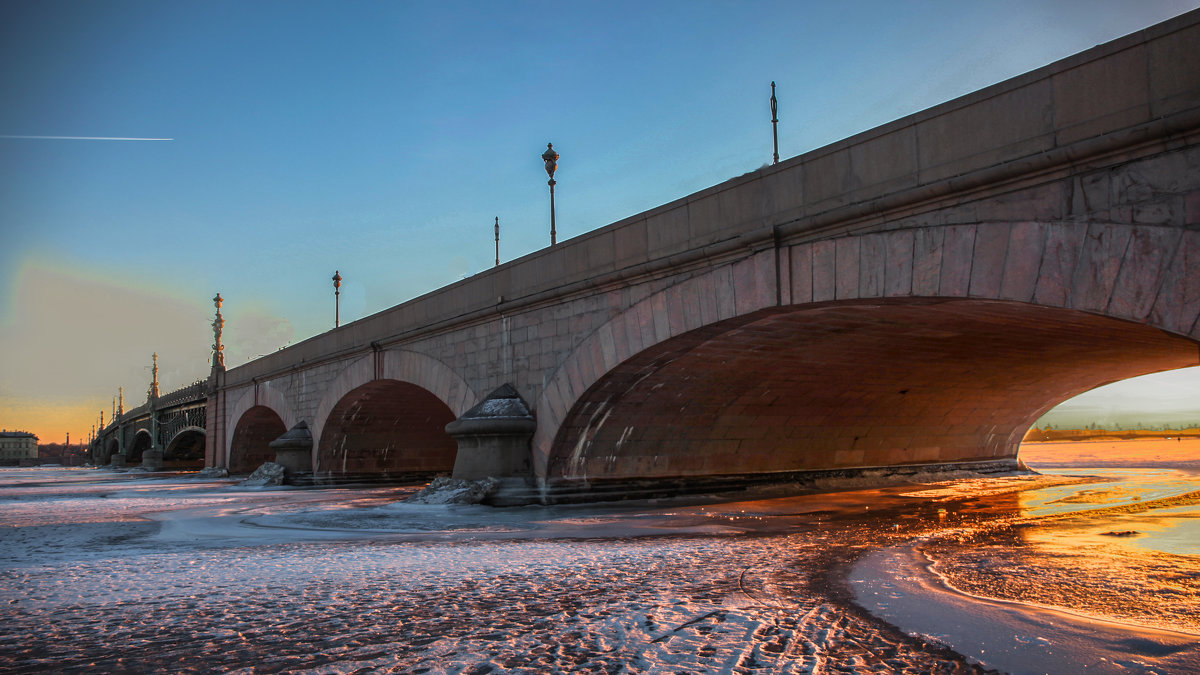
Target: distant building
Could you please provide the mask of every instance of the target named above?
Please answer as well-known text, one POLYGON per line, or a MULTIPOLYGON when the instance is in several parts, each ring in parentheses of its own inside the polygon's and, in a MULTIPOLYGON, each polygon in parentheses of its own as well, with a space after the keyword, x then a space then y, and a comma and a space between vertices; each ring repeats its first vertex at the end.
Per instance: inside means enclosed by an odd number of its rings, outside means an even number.
POLYGON ((36 463, 38 459, 38 437, 32 433, 20 431, 5 431, 0 431, 0 464, 7 465, 30 464, 36 463))

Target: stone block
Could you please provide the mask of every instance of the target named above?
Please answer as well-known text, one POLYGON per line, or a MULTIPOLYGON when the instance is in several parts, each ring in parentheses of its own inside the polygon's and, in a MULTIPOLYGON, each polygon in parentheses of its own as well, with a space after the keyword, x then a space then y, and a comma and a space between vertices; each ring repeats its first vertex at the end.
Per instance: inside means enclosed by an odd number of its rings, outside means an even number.
POLYGON ((1038 80, 989 97, 971 101, 955 109, 950 109, 917 123, 917 135, 920 183, 933 182, 982 169, 1010 160, 1048 150, 1054 146, 1053 102, 1052 89, 1049 80, 1038 80))
POLYGON ((713 282, 713 287, 715 295, 717 315, 719 320, 724 320, 738 316, 736 291, 732 267, 727 265, 708 272, 713 282))
POLYGON ((912 292, 913 296, 938 296, 940 287, 940 272, 942 264, 944 231, 940 226, 931 228, 921 228, 914 231, 913 239, 912 292))
POLYGON ((790 304, 806 304, 813 301, 813 244, 803 244, 787 248, 787 259, 790 270, 789 274, 790 288, 790 304))
POLYGON ((765 307, 776 305, 775 271, 774 266, 775 253, 772 249, 758 252, 749 258, 734 263, 732 269, 737 315, 744 315, 765 307))
POLYGON ((1087 224, 1065 223, 1047 224, 1045 246, 1034 294, 1034 302, 1043 305, 1063 307, 1069 306, 1072 281, 1079 256, 1087 230, 1087 224))
POLYGON ((941 267, 939 273, 939 295, 947 297, 964 297, 968 295, 975 240, 975 225, 958 225, 944 228, 941 267))
POLYGON ((718 200, 721 223, 721 228, 736 228, 743 229, 748 224, 757 225, 762 224, 765 214, 765 200, 763 180, 759 177, 743 179, 718 193, 718 200))
POLYGON ((1147 79, 1146 49, 1142 44, 1092 61, 1083 63, 1052 76, 1054 96, 1054 122, 1059 146, 1146 122, 1149 118, 1149 91, 1147 79))
MULTIPOLYGON (((643 301, 634 306, 633 311, 636 316, 636 324, 639 344, 640 343, 644 349, 657 344, 657 337, 655 329, 655 318, 651 302, 643 301)), ((636 350, 635 354, 642 350, 636 350)))
POLYGON ((805 167, 799 162, 768 172, 763 178, 764 204, 768 214, 774 214, 774 221, 767 224, 780 224, 803 215, 806 208, 804 186, 805 167))
POLYGON ((1031 301, 1035 290, 1045 246, 1045 225, 1034 222, 1015 223, 1011 228, 999 297, 1006 299, 1027 302, 1031 301))
POLYGON ((1092 224, 1088 228, 1072 280, 1069 304, 1073 308, 1088 311, 1102 311, 1107 308, 1131 233, 1131 228, 1114 225, 1092 224))
POLYGON ((849 198, 847 193, 854 188, 850 162, 850 152, 846 149, 839 149, 816 157, 806 158, 804 164, 804 177, 803 190, 810 211, 821 211, 836 207, 846 202, 849 198))
POLYGON ((690 234, 688 222, 688 207, 685 202, 648 213, 645 222, 648 256, 650 260, 686 249, 690 242, 690 234))
POLYGON ((713 234, 727 228, 727 223, 723 220, 720 207, 720 197, 717 191, 712 189, 690 197, 687 204, 688 228, 691 246, 701 245, 714 239, 713 234))
POLYGON ((1178 228, 1140 227, 1134 229, 1124 255, 1109 304, 1107 313, 1143 322, 1149 315, 1164 278, 1165 268, 1177 251, 1182 233, 1178 228))
POLYGON ((859 280, 860 270, 859 266, 860 244, 860 237, 849 237, 836 240, 836 261, 835 278, 836 300, 855 299, 859 297, 859 280))
POLYGON ((1192 25, 1173 33, 1159 37, 1147 44, 1151 116, 1158 117, 1200 107, 1200 51, 1195 46, 1200 43, 1200 25, 1192 25))
POLYGON ((859 264, 858 297, 879 297, 883 295, 884 287, 886 256, 886 242, 884 234, 869 234, 858 238, 860 251, 859 264))
POLYGON ((889 193, 916 186, 918 173, 916 139, 916 128, 910 125, 889 131, 849 147, 851 184, 855 188, 869 188, 873 194, 889 193))
POLYGON ((698 286, 694 278, 686 281, 680 284, 681 295, 684 307, 683 316, 685 331, 693 330, 704 325, 702 319, 698 286))
POLYGON ((969 295, 975 297, 998 298, 1000 294, 1010 234, 1010 226, 1006 223, 982 223, 977 226, 970 273, 969 295))
POLYGON ((584 272, 584 277, 589 277, 598 273, 618 269, 615 260, 615 231, 601 231, 594 237, 587 240, 586 244, 588 267, 584 272))
POLYGON ((949 224, 968 222, 1013 221, 1031 220, 1050 221, 1063 219, 1068 200, 1067 187, 1070 183, 1063 181, 1053 181, 1047 183, 991 197, 968 208, 971 216, 943 221, 949 224))
POLYGON ((914 242, 914 230, 896 230, 886 233, 886 258, 884 276, 884 295, 888 297, 908 296, 912 294, 913 284, 914 242))
POLYGON ((709 274, 702 274, 689 280, 688 284, 695 289, 693 294, 699 309, 699 322, 697 327, 709 325, 718 321, 718 313, 715 296, 716 292, 713 276, 709 274))
POLYGON ((646 218, 641 218, 632 222, 628 222, 613 231, 614 264, 618 269, 642 263, 648 260, 647 223, 646 218))
POLYGON ((813 243, 812 250, 813 267, 812 276, 813 302, 821 302, 836 299, 836 240, 825 240, 813 243))
POLYGON ((672 336, 677 336, 682 334, 689 330, 687 323, 686 313, 687 309, 684 302, 683 283, 668 288, 665 292, 667 300, 668 316, 668 322, 670 326, 672 336))
POLYGON ((1168 197, 1156 202, 1139 204, 1132 207, 1129 221, 1134 224, 1147 225, 1175 225, 1182 224, 1184 220, 1184 202, 1182 197, 1168 197))
POLYGON ((623 314, 613 321, 613 334, 617 341, 617 362, 622 362, 629 357, 641 352, 649 345, 644 343, 635 307, 623 314))
POLYGON ((617 352, 616 344, 617 338, 612 324, 606 324, 597 329, 596 335, 599 339, 600 351, 606 373, 620 363, 617 352))
POLYGON ((1171 332, 1185 335, 1190 333, 1200 314, 1200 232, 1188 231, 1182 233, 1163 276, 1163 280, 1148 319, 1149 323, 1171 332))

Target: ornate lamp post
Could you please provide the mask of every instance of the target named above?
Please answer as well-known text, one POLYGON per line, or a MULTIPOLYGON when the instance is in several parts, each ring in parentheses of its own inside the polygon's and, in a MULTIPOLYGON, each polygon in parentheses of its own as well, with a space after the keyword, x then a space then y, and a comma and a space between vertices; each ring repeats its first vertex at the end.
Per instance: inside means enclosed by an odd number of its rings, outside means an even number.
POLYGON ((495 219, 494 231, 495 235, 495 244, 496 254, 495 263, 497 267, 500 263, 499 248, 500 231, 500 227, 498 223, 498 215, 495 219))
POLYGON ((548 143, 547 149, 542 155, 545 164, 545 168, 549 178, 548 182, 550 194, 551 218, 551 227, 550 234, 552 247, 556 242, 555 215, 554 190, 555 182, 554 175, 556 168, 556 163, 560 156, 553 148, 552 143, 548 143))
POLYGON ((213 370, 219 370, 224 371, 225 367, 223 352, 224 347, 221 340, 223 327, 225 322, 221 314, 221 307, 224 300, 219 293, 213 299, 216 310, 215 318, 212 324, 214 332, 213 357, 212 366, 213 370))
POLYGON ((335 328, 340 326, 340 287, 342 280, 339 271, 335 270, 335 274, 332 279, 335 289, 335 328))

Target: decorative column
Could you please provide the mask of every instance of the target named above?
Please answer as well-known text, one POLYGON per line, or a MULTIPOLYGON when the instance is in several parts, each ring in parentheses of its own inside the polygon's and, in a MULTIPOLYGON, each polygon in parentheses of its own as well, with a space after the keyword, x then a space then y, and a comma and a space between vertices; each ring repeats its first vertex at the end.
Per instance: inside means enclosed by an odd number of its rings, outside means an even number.
POLYGON ((118 443, 117 449, 117 453, 110 458, 110 464, 115 467, 125 467, 126 453, 124 443, 124 430, 121 425, 124 416, 123 405, 123 387, 119 387, 118 401, 114 417, 114 430, 116 434, 118 443))
POLYGON ((215 318, 212 324, 214 336, 212 364, 207 390, 205 421, 206 419, 205 467, 225 468, 227 463, 225 455, 226 445, 225 441, 224 394, 222 389, 226 369, 223 355, 222 332, 225 321, 220 311, 224 300, 219 293, 213 299, 216 310, 215 318))
POLYGON ((212 324, 214 333, 212 368, 214 372, 219 371, 223 372, 225 369, 225 364, 223 354, 222 334, 223 326, 225 322, 220 311, 223 303, 223 299, 219 293, 213 299, 216 310, 215 318, 212 324))
POLYGON ((164 455, 164 449, 160 443, 159 432, 159 423, 157 405, 160 392, 158 378, 157 352, 153 353, 152 380, 148 390, 147 402, 150 413, 150 429, 153 447, 143 452, 142 461, 142 467, 156 471, 163 469, 164 455))

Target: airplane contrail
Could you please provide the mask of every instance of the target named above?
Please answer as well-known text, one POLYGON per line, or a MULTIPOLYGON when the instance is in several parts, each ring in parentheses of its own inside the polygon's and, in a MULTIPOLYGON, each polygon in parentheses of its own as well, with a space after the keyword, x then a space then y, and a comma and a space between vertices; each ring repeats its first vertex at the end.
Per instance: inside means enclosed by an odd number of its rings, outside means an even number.
POLYGON ((37 135, 0 135, 0 138, 11 139, 29 139, 52 140, 89 140, 112 141, 171 141, 176 140, 173 138, 151 138, 129 137, 105 137, 83 136, 59 136, 37 135))

